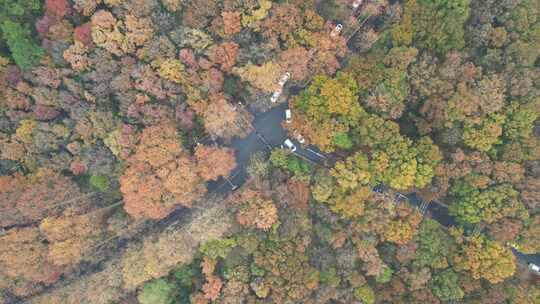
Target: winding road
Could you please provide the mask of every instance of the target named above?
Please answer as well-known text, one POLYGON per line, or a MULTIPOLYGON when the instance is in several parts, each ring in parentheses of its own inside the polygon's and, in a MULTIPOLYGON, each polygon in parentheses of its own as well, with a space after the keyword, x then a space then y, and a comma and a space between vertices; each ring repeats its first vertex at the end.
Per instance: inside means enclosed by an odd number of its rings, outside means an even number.
MULTIPOLYGON (((284 140, 288 138, 287 131, 282 127, 282 123, 285 119, 285 111, 288 107, 288 102, 284 102, 263 113, 258 113, 250 111, 255 117, 253 124, 255 130, 245 138, 236 138, 229 145, 222 143, 221 144, 235 149, 237 165, 230 177, 208 185, 208 190, 219 192, 225 194, 230 191, 233 191, 244 183, 247 178, 247 173, 246 169, 250 159, 253 154, 260 151, 268 155, 273 148, 281 146, 284 140), (228 183, 230 187, 222 187, 224 183, 228 183)), ((441 204, 434 202, 429 203, 423 202, 417 194, 413 192, 404 194, 398 193, 403 199, 416 208, 425 216, 432 218, 447 228, 456 225, 456 220, 449 214, 449 210, 441 204)), ((292 140, 297 147, 295 154, 300 157, 318 165, 325 166, 325 156, 314 146, 301 146, 297 141, 292 140)), ((540 253, 529 255, 523 254, 512 247, 512 251, 517 258, 519 262, 526 264, 532 263, 540 266, 540 253)), ((385 191, 383 187, 376 187, 373 191, 380 192, 385 191)))

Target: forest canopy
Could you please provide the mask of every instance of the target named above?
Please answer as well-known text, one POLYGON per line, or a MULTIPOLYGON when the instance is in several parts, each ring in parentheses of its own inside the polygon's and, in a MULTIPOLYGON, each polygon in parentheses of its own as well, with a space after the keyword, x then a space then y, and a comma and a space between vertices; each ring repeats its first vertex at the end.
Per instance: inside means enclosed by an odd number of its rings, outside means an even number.
POLYGON ((308 304, 503 303, 538 304, 540 300, 540 175, 540 3, 536 0, 218 0, 0 0, 0 303, 173 304, 304 303, 308 304))

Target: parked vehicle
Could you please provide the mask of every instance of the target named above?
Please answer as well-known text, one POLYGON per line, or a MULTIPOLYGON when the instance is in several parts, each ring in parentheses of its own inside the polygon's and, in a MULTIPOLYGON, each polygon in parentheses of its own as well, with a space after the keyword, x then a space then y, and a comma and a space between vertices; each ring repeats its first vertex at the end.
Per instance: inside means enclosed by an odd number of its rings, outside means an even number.
POLYGON ((278 90, 272 94, 271 99, 270 99, 272 103, 276 103, 282 92, 280 88, 279 90, 278 90))
POLYGON ((288 72, 286 72, 282 77, 279 82, 280 87, 281 86, 284 86, 286 82, 290 79, 291 74, 288 72))
POLYGON ((291 123, 292 121, 292 114, 290 109, 286 109, 285 111, 285 115, 286 123, 291 123))
POLYGON ((334 28, 330 34, 331 37, 335 37, 340 34, 343 28, 343 25, 341 24, 337 24, 335 28, 334 28))
POLYGON ((363 2, 363 0, 355 0, 352 5, 354 9, 357 9, 363 2))
POLYGON ((296 140, 301 144, 304 144, 305 142, 305 140, 301 134, 297 134, 296 136, 296 140))
POLYGON ((396 193, 394 200, 399 203, 407 200, 407 198, 404 194, 400 193, 396 193))
POLYGON ((517 250, 519 250, 519 246, 515 243, 507 242, 506 245, 513 248, 517 250))
POLYGON ((384 193, 384 189, 382 185, 378 185, 374 187, 373 190, 373 191, 377 193, 382 194, 384 193))
POLYGON ((528 265, 529 269, 538 274, 540 274, 540 266, 537 265, 532 263, 529 263, 528 265))
POLYGON ((297 149, 297 148, 290 139, 287 138, 284 142, 282 146, 283 148, 283 146, 291 151, 291 152, 295 152, 297 149))

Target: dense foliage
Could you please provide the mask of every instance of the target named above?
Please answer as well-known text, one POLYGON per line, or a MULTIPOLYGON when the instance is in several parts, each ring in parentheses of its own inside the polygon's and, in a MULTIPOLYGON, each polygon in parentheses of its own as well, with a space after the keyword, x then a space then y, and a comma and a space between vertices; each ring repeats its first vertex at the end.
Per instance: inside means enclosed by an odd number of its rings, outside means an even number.
POLYGON ((364 0, 355 10, 352 0, 0 0, 0 303, 112 304, 117 303, 165 304, 346 303, 392 304, 497 303, 539 304, 540 276, 526 264, 537 263, 540 252, 540 11, 539 0, 364 0))

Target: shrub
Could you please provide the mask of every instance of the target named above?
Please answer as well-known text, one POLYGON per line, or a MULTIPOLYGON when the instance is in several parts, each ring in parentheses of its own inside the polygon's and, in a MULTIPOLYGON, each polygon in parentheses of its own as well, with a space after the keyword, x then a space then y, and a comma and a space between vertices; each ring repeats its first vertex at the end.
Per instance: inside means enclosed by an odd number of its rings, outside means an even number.
POLYGON ((387 283, 391 280, 393 273, 393 271, 388 267, 386 267, 382 273, 375 278, 377 279, 375 279, 377 283, 387 283))
POLYGON ((358 300, 363 302, 361 303, 370 304, 374 304, 375 302, 375 294, 371 288, 367 285, 354 289, 354 297, 358 300))
POLYGON ((139 293, 137 297, 138 301, 142 304, 172 304, 174 301, 176 290, 174 284, 169 283, 163 279, 159 279, 146 283, 143 288, 139 293))
POLYGON ((336 268, 331 268, 327 271, 323 272, 320 273, 320 280, 322 284, 330 286, 334 288, 336 288, 339 286, 340 282, 341 281, 339 276, 337 273, 336 268))
POLYGON ((175 277, 179 285, 186 288, 191 288, 193 284, 193 278, 198 276, 199 274, 197 268, 193 266, 197 263, 193 263, 188 265, 183 265, 177 269, 174 273, 174 277, 175 277))
POLYGON ((232 248, 233 248, 238 244, 234 238, 227 238, 225 239, 210 241, 202 245, 200 249, 201 253, 205 256, 207 256, 213 259, 217 259, 219 257, 224 258, 228 255, 232 248))
POLYGON ((351 139, 350 138, 347 133, 339 133, 335 135, 333 139, 335 145, 339 148, 347 150, 352 148, 353 144, 351 139))
POLYGON ((462 299, 464 296, 464 292, 461 288, 459 284, 459 278, 457 274, 452 270, 448 269, 434 276, 430 281, 429 286, 434 295, 438 297, 441 301, 445 301, 462 299))
POLYGON ((31 40, 31 32, 28 27, 16 22, 9 20, 5 20, 0 25, 3 36, 8 46, 14 61, 21 69, 28 69, 40 63, 40 61, 44 54, 44 51, 31 40))
POLYGON ((110 185, 109 179, 105 176, 101 175, 92 175, 89 180, 90 184, 95 188, 100 191, 103 192, 107 191, 109 189, 110 185))
POLYGON ((282 149, 275 149, 271 152, 270 161, 273 166, 279 168, 283 168, 287 167, 288 160, 287 159, 287 153, 282 149))

